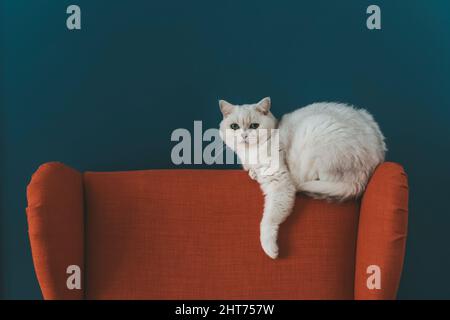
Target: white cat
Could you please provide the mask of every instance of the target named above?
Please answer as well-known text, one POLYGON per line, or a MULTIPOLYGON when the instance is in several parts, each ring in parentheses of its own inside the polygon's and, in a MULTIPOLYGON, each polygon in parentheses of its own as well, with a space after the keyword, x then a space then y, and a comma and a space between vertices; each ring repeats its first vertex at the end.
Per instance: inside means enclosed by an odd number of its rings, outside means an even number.
POLYGON ((270 98, 265 98, 256 104, 234 105, 223 100, 218 101, 224 118, 220 124, 220 135, 229 148, 235 151, 251 178, 258 181, 265 196, 265 205, 260 227, 260 238, 262 247, 266 254, 275 259, 278 255, 277 239, 279 227, 291 212, 295 201, 296 192, 303 192, 315 198, 340 201, 358 197, 362 194, 373 171, 384 159, 386 148, 383 135, 373 118, 365 109, 357 109, 340 103, 315 103, 283 116, 279 124, 270 111, 271 103, 270 98))

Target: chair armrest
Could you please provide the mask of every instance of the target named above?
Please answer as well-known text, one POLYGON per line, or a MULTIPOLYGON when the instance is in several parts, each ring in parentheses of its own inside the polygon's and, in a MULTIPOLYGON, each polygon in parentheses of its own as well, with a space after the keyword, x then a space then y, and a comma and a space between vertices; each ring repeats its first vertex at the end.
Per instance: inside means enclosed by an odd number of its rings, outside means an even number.
POLYGON ((355 299, 395 299, 397 292, 402 270, 404 257, 407 231, 408 211, 408 186, 407 177, 402 167, 395 163, 386 162, 380 165, 375 171, 369 182, 361 202, 356 255, 355 278, 355 299), (368 266, 378 266, 380 271, 380 288, 374 288, 366 283, 373 283, 374 278, 368 278, 373 274, 373 270, 368 270, 368 266))
POLYGON ((60 163, 53 162, 42 165, 34 174, 27 188, 27 196, 28 206, 26 210, 33 261, 37 276, 44 299, 84 299, 84 286, 81 279, 81 289, 68 289, 66 282, 70 274, 66 274, 68 266, 73 265, 79 266, 82 274, 84 267, 84 207, 82 174, 60 163))

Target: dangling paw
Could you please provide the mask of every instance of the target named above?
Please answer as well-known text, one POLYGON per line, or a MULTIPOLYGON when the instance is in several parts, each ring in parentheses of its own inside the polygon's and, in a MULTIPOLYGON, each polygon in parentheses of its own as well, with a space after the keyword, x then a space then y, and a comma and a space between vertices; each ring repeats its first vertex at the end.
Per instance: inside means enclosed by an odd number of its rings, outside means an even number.
POLYGON ((261 245, 264 251, 270 258, 275 259, 278 257, 279 250, 278 247, 277 243, 278 227, 276 226, 263 226, 262 224, 261 228, 260 233, 261 231, 260 237, 261 245))

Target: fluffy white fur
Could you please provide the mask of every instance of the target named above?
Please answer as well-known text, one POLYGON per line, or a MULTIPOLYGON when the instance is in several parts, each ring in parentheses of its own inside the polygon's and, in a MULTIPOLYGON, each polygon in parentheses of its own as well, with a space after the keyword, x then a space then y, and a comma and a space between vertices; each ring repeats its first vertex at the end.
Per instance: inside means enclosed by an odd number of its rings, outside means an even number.
POLYGON ((230 148, 235 151, 251 178, 258 181, 265 196, 265 205, 260 227, 260 238, 262 247, 266 254, 275 259, 278 255, 277 237, 280 225, 292 211, 297 191, 306 193, 314 198, 341 201, 359 197, 365 189, 368 180, 376 166, 384 161, 386 148, 383 135, 373 117, 365 110, 337 103, 316 103, 299 109, 283 116, 279 124, 270 111, 271 103, 270 98, 265 98, 256 104, 234 105, 222 100, 219 103, 223 116, 220 128, 221 137, 230 148), (278 146, 275 141, 279 141, 279 149, 272 146, 278 146))

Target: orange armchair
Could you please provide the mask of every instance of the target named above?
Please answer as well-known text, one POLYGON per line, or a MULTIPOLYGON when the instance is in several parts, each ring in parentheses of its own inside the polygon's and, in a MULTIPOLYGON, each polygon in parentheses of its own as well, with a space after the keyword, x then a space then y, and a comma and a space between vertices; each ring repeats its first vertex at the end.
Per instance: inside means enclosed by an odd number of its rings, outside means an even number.
POLYGON ((60 163, 48 163, 41 166, 33 176, 27 190, 28 205, 27 214, 33 259, 38 280, 45 299, 395 299, 404 257, 407 228, 408 196, 407 178, 401 166, 393 163, 384 163, 377 168, 361 201, 338 203, 314 200, 299 194, 294 211, 281 227, 279 239, 280 257, 276 260, 269 259, 259 246, 259 224, 263 207, 263 198, 257 183, 248 178, 245 172, 240 170, 156 170, 121 172, 92 172, 80 173, 60 163), (69 289, 66 284, 67 268, 72 264, 81 268, 82 289, 69 289), (370 285, 373 277, 377 277, 375 288, 370 285), (379 272, 372 274, 371 266, 375 266, 379 272))

